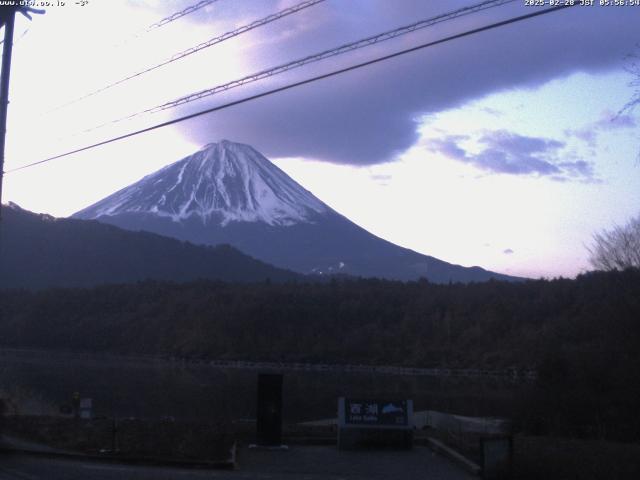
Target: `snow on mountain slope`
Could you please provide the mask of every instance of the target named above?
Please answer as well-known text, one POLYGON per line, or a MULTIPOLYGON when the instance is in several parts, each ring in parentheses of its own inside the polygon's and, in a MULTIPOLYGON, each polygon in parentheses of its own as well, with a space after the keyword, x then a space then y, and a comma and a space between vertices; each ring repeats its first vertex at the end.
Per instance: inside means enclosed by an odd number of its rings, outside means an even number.
POLYGON ((87 219, 131 213, 147 213, 162 217, 168 217, 177 222, 192 217, 199 217, 204 224, 215 223, 225 226, 230 222, 263 222, 272 226, 286 226, 302 222, 312 222, 315 215, 330 212, 330 208, 294 181, 281 170, 250 146, 224 140, 206 146, 196 153, 170 165, 113 194, 99 202, 75 214, 74 217, 87 219))
POLYGON ((372 234, 330 208, 297 183, 250 146, 225 141, 206 146, 198 152, 156 172, 72 216, 82 219, 93 219, 132 231, 147 231, 201 245, 229 244, 257 259, 304 274, 338 273, 357 276, 413 280, 424 277, 437 282, 462 281, 482 281, 490 278, 503 279, 508 277, 476 267, 469 268, 456 265, 400 247, 372 234))

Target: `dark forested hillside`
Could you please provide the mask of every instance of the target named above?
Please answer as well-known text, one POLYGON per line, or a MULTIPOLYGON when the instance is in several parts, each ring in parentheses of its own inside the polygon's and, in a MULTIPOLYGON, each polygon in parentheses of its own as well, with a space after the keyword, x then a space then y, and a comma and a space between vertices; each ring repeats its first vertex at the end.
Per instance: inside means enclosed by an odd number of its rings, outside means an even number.
POLYGON ((622 273, 594 273, 567 280, 441 285, 419 282, 404 283, 376 280, 336 281, 326 284, 244 285, 204 282, 182 284, 147 282, 134 285, 107 286, 84 290, 58 289, 38 293, 2 292, 0 335, 2 344, 56 348, 274 360, 312 360, 403 364, 498 367, 539 365, 547 352, 587 351, 600 353, 635 352, 640 340, 640 274, 636 270, 622 273))
POLYGON ((156 282, 105 286, 89 289, 54 289, 37 292, 0 290, 0 342, 2 346, 149 354, 189 357, 264 360, 492 368, 515 367, 536 368, 539 382, 522 398, 522 421, 534 433, 554 432, 625 439, 640 439, 640 421, 634 413, 640 401, 640 270, 622 272, 592 273, 568 280, 439 285, 422 281, 407 283, 373 280, 336 280, 323 284, 274 284, 267 282, 243 285, 202 281, 180 284, 156 282))
POLYGON ((71 219, 59 219, 46 215, 38 215, 13 206, 3 208, 2 230, 0 238, 0 288, 88 287, 101 284, 132 282, 148 279, 182 281, 201 279, 213 279, 229 281, 260 281, 268 278, 274 281, 284 281, 299 278, 298 274, 274 267, 254 259, 229 246, 203 247, 145 232, 132 232, 96 222, 71 219))

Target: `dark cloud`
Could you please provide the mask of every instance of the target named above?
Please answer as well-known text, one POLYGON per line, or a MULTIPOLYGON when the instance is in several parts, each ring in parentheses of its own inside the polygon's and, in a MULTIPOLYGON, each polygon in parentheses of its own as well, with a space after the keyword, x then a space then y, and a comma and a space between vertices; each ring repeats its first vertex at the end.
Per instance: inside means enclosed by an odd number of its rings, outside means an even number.
POLYGON ((489 148, 508 152, 513 155, 529 155, 551 153, 565 146, 564 143, 553 139, 525 136, 504 130, 499 130, 484 134, 480 138, 480 142, 489 146, 489 148))
POLYGON ((589 162, 579 159, 574 159, 572 154, 564 151, 566 144, 557 140, 538 137, 525 136, 504 130, 499 130, 491 132, 485 132, 476 141, 482 145, 482 149, 476 153, 468 151, 460 144, 471 139, 471 136, 455 135, 447 136, 427 141, 427 149, 442 154, 454 160, 470 164, 486 172, 515 175, 526 175, 552 178, 561 181, 572 180, 591 181, 594 177, 592 166, 589 162))
POLYGON ((510 249, 512 248, 508 248, 503 251, 503 254, 509 255, 514 254, 514 250, 510 249))
MULTIPOLYGON (((437 112, 501 90, 517 87, 534 87, 552 79, 580 71, 593 73, 621 67, 630 48, 637 40, 637 18, 626 9, 595 7, 570 9, 444 44, 373 66, 229 109, 179 126, 193 142, 203 144, 223 138, 247 142, 271 156, 301 156, 337 163, 364 165, 389 161, 415 143, 417 119, 428 112, 437 112)), ((326 2, 253 35, 262 42, 249 53, 255 71, 327 48, 450 10, 454 7, 449 0, 418 1, 414 0, 353 0, 346 5, 341 2, 326 2), (276 35, 287 29, 292 29, 289 35, 276 35)), ((494 9, 404 37, 371 49, 367 49, 302 69, 272 81, 182 107, 175 115, 182 115, 271 87, 445 36, 463 30, 531 11, 517 1, 510 6, 494 9)), ((530 150, 513 162, 513 150, 504 138, 499 148, 489 147, 477 164, 509 173, 566 174, 567 167, 556 166, 530 150)), ((522 139, 510 139, 523 149, 539 147, 522 139)), ((457 6, 476 2, 455 2, 457 6)))
POLYGON ((430 140, 428 143, 429 147, 432 151, 436 151, 453 159, 466 162, 468 157, 466 151, 457 144, 470 138, 468 136, 458 135, 450 135, 439 139, 430 140))
POLYGON ((636 128, 638 125, 636 118, 630 114, 616 114, 610 111, 606 111, 601 114, 599 119, 584 126, 578 129, 569 129, 565 131, 565 135, 575 137, 585 142, 592 147, 597 146, 597 140, 600 133, 626 129, 636 128))
POLYGON ((543 175, 560 174, 559 168, 545 160, 540 159, 532 156, 520 155, 514 155, 503 150, 489 148, 477 155, 473 155, 469 157, 470 162, 479 168, 497 173, 502 173, 520 175, 534 174, 543 175))
POLYGON ((586 179, 596 181, 593 169, 593 164, 584 160, 576 160, 569 162, 562 162, 558 163, 558 167, 565 173, 565 178, 571 178, 587 180, 586 179))

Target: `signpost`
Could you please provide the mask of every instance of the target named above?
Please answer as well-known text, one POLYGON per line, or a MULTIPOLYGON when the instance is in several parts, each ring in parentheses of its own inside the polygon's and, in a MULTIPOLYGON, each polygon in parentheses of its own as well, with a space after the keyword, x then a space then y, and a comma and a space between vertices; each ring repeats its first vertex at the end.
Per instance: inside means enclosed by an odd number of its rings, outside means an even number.
POLYGON ((256 441, 258 446, 275 447, 282 447, 282 396, 283 374, 258 374, 258 380, 257 411, 257 419, 256 423, 257 435, 256 441))
POLYGON ((413 430, 413 400, 393 400, 349 399, 341 396, 338 401, 338 446, 341 450, 360 446, 394 446, 408 449, 412 448, 413 430))
POLYGON ((411 402, 406 400, 394 401, 384 401, 353 399, 344 399, 345 405, 345 424, 360 426, 406 426, 409 424, 408 413, 408 403, 411 402))

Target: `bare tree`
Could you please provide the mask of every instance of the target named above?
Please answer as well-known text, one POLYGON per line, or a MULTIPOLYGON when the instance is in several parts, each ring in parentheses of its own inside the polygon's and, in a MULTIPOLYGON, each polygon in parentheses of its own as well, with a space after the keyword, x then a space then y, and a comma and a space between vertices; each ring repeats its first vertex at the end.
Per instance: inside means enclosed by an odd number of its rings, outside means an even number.
POLYGON ((624 69, 632 76, 632 80, 629 82, 629 86, 634 90, 632 97, 623 107, 620 111, 619 114, 631 111, 640 104, 640 44, 637 44, 636 52, 627 56, 627 64, 624 69))
POLYGON ((593 239, 593 244, 588 248, 590 255, 589 261, 594 268, 600 270, 623 270, 629 268, 640 268, 640 215, 629 221, 626 225, 620 226, 614 226, 611 230, 607 230, 594 234, 593 239))
MULTIPOLYGON (((593 243, 588 248, 590 255, 589 261, 594 268, 600 270, 623 270, 629 268, 640 268, 640 214, 623 226, 616 225, 610 230, 604 230, 593 235, 593 243)), ((625 70, 633 77, 629 84, 634 90, 631 98, 618 113, 618 116, 626 112, 630 112, 640 105, 640 44, 638 44, 635 53, 628 55, 625 70)), ((640 151, 638 157, 640 161, 640 151)))

